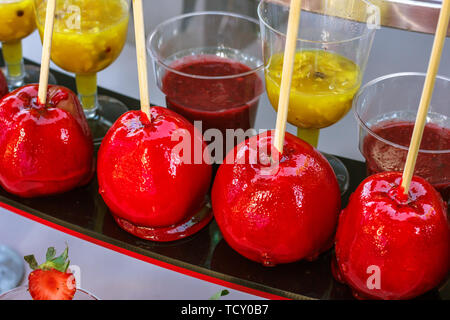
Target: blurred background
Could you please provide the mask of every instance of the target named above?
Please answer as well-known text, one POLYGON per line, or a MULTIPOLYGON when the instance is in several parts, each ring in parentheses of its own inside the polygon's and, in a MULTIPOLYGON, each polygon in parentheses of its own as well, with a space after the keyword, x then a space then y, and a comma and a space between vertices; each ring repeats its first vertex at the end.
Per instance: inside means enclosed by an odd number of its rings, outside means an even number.
MULTIPOLYGON (((251 16, 257 19, 257 7, 260 0, 166 0, 162 1, 158 0, 143 0, 146 19, 146 34, 150 34, 157 25, 167 19, 180 14, 198 11, 224 11, 233 12, 245 15, 251 16)), ((134 43, 133 21, 130 21, 129 35, 128 40, 130 43, 134 43)))

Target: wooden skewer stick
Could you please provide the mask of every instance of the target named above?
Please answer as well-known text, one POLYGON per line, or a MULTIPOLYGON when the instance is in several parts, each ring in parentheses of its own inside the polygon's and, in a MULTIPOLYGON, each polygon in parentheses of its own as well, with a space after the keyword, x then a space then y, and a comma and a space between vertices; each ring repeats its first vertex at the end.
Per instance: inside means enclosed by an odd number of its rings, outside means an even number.
POLYGON ((401 186, 403 187, 404 194, 407 195, 409 191, 410 185, 412 179, 417 158, 422 139, 423 134, 426 123, 426 119, 433 92, 435 81, 439 66, 450 17, 450 0, 444 0, 441 11, 435 37, 427 73, 423 90, 417 116, 411 141, 405 166, 403 173, 401 186))
POLYGON ((141 111, 145 113, 150 121, 151 120, 150 109, 149 93, 148 88, 148 82, 147 63, 145 45, 145 31, 144 22, 143 7, 142 0, 133 0, 134 25, 135 27, 135 36, 137 56, 138 73, 139 81, 140 96, 141 106, 141 111))
POLYGON ((55 9, 56 5, 56 0, 48 0, 47 3, 46 14, 43 43, 41 63, 38 96, 38 103, 45 105, 47 97, 48 81, 50 60, 52 41, 53 30, 54 22, 55 9))
POLYGON ((290 94, 296 47, 297 38, 301 11, 301 0, 291 0, 287 31, 282 74, 279 99, 277 113, 277 120, 276 125, 274 146, 282 155, 286 126, 290 94))

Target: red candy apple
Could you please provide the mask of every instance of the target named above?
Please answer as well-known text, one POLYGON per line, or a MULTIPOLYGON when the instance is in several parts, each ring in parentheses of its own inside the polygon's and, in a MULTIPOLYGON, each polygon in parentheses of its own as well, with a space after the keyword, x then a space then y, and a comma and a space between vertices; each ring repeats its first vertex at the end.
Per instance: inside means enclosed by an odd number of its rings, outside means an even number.
POLYGON ((409 299, 420 295, 437 286, 446 276, 449 270, 450 248, 450 237, 445 204, 436 190, 422 178, 414 177, 411 184, 409 198, 400 193, 401 173, 389 172, 371 176, 362 182, 351 197, 349 204, 340 216, 335 245, 338 277, 352 288, 357 297, 380 299, 409 299))
POLYGON ((215 217, 225 239, 232 248, 247 258, 268 266, 296 261, 302 259, 313 259, 322 252, 331 248, 340 208, 340 192, 334 172, 325 158, 307 143, 286 132, 283 153, 279 160, 278 169, 269 173, 265 164, 257 159, 258 150, 266 150, 270 152, 273 138, 272 133, 253 137, 239 145, 229 153, 217 173, 212 192, 212 203, 215 217))
POLYGON ((41 105, 37 103, 38 85, 28 85, 11 92, 0 101, 0 185, 8 192, 24 197, 32 197, 49 195, 64 192, 87 183, 93 174, 93 145, 91 135, 83 111, 75 94, 68 89, 60 86, 48 86, 47 105, 41 105))
POLYGON ((0 69, 0 99, 8 93, 8 88, 7 81, 2 71, 0 69))
POLYGON ((210 186, 212 170, 211 165, 205 163, 202 155, 196 165, 191 156, 187 162, 181 158, 183 152, 176 152, 176 146, 180 144, 180 137, 176 138, 177 133, 187 134, 183 138, 191 150, 182 151, 195 153, 195 145, 199 146, 199 152, 203 153, 206 145, 200 132, 188 121, 172 111, 161 107, 151 107, 151 122, 146 115, 140 111, 130 111, 121 116, 108 132, 101 145, 98 157, 98 176, 100 193, 120 226, 127 231, 142 238, 160 241, 169 241, 182 238, 197 231, 208 223, 213 218, 209 210, 203 218, 194 215, 205 205, 205 196, 210 186))

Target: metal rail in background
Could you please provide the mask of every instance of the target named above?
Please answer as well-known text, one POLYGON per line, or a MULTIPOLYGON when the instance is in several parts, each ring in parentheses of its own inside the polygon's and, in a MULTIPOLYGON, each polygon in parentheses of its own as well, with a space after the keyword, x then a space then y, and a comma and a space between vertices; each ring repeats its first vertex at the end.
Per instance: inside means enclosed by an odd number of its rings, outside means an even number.
MULTIPOLYGON (((435 33, 440 11, 442 4, 442 0, 369 0, 367 1, 379 7, 381 16, 381 26, 391 27, 411 31, 433 34, 435 33)), ((302 10, 318 13, 324 13, 325 9, 321 1, 313 0, 302 0, 302 10)), ((351 14, 339 14, 337 11, 335 15, 344 18, 360 21, 363 20, 358 15, 358 10, 351 8, 351 14)), ((341 0, 330 0, 327 4, 328 8, 328 12, 330 12, 330 6, 334 6, 338 7, 342 4, 341 0)), ((289 4, 291 0, 272 0, 275 2, 289 4)), ((447 35, 450 36, 450 26, 447 35)))

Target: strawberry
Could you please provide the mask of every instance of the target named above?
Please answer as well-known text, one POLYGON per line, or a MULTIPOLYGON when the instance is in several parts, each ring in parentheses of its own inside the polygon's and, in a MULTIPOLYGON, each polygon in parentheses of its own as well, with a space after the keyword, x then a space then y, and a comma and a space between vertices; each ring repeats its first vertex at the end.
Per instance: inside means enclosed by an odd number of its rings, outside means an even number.
POLYGON ((28 277, 29 285, 29 292, 34 300, 72 300, 76 291, 76 283, 75 278, 72 273, 67 271, 70 262, 68 259, 68 249, 67 247, 61 255, 55 258, 56 250, 51 246, 47 251, 45 263, 38 265, 33 255, 25 256, 24 258, 33 270, 28 277))

